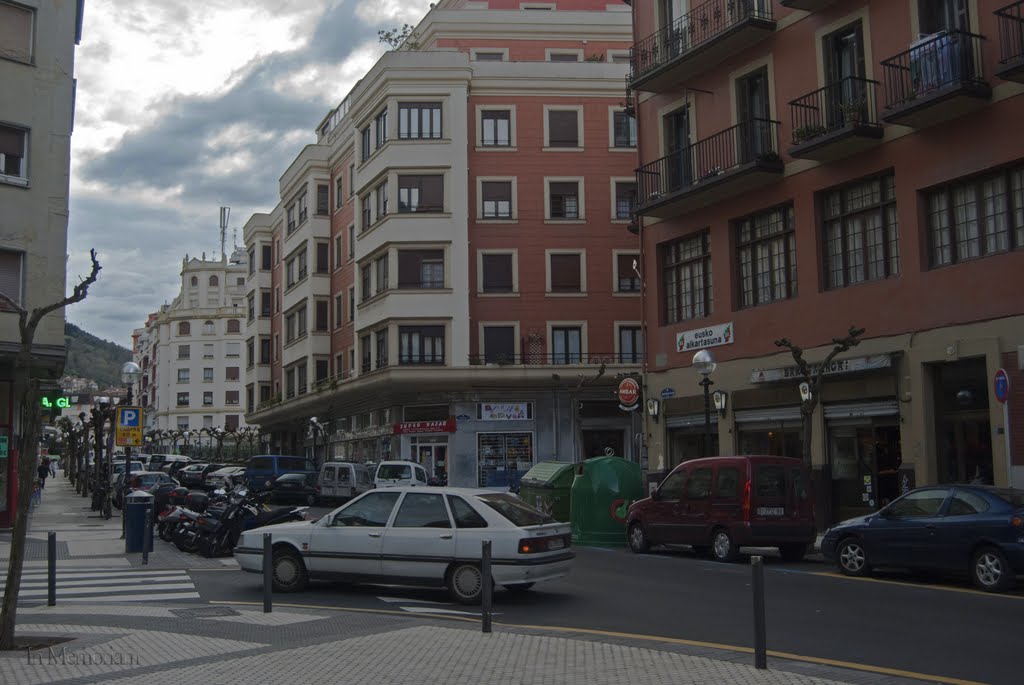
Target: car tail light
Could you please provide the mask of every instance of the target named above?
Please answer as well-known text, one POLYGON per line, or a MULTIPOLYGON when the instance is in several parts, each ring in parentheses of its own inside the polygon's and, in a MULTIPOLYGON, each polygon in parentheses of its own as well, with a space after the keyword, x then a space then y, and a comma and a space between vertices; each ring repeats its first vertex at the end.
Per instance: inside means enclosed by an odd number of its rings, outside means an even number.
POLYGON ((743 521, 749 523, 751 510, 751 484, 749 479, 745 482, 742 506, 742 511, 743 521))
POLYGON ((1015 515, 1011 520, 1011 525, 1018 528, 1024 528, 1024 518, 1020 515, 1015 515))
POLYGON ((567 548, 571 545, 571 535, 557 535, 542 537, 520 539, 518 546, 518 551, 522 554, 533 554, 559 550, 567 548))

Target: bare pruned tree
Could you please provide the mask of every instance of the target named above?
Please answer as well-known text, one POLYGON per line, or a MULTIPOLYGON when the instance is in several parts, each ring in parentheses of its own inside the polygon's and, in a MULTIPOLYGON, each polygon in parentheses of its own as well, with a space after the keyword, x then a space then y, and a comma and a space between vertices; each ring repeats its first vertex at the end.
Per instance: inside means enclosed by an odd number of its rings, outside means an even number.
POLYGON ((17 477, 17 501, 6 582, 0 619, 0 651, 15 649, 15 629, 17 605, 22 574, 33 474, 38 456, 39 436, 41 430, 40 385, 32 370, 34 336, 41 321, 47 315, 85 299, 89 288, 97 279, 101 269, 94 250, 90 250, 92 267, 89 276, 75 285, 72 294, 56 302, 35 308, 30 312, 5 293, 0 292, 0 300, 16 311, 19 317, 20 339, 14 374, 14 395, 19 403, 20 415, 20 434, 16 442, 18 450, 17 477))

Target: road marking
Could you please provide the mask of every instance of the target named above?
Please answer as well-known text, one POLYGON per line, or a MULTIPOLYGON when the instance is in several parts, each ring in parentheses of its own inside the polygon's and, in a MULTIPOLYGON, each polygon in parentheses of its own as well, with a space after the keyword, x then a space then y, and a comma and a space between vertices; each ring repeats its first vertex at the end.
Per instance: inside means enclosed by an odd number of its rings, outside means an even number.
POLYGON ((389 603, 410 603, 433 604, 451 604, 450 602, 446 602, 430 600, 395 597, 378 596, 377 599, 389 603))
MULTIPOLYGON (((108 585, 110 580, 104 579, 74 580, 58 579, 56 584, 58 588, 100 586, 108 585)), ((188 579, 183 576, 179 575, 168 575, 164 576, 153 576, 141 579, 140 584, 148 585, 150 584, 157 585, 161 583, 182 581, 188 579)), ((48 582, 44 581, 24 583, 21 583, 22 590, 34 588, 44 588, 48 587, 48 582)), ((4 589, 3 584, 0 584, 0 590, 4 589)))
MULTIPOLYGON (((928 674, 867 664, 768 650, 766 655, 796 661, 826 665, 858 671, 915 679, 948 685, 987 685, 983 682, 928 674)), ((748 647, 667 637, 581 628, 553 626, 503 623, 497 622, 501 625, 510 628, 518 628, 556 632, 579 633, 699 647, 750 654, 754 652, 753 648, 748 647)), ((393 615, 407 615, 407 612, 381 609, 350 608, 333 606, 281 603, 275 603, 277 607, 393 615)), ((436 614, 433 618, 478 623, 480 618, 446 614, 436 614)), ((254 606, 262 606, 262 602, 211 600, 208 604, 254 606)))
MULTIPOLYGON (((133 590, 195 590, 194 584, 189 583, 172 583, 152 584, 148 586, 142 586, 138 584, 110 585, 99 587, 73 588, 63 593, 59 584, 57 588, 57 596, 58 600, 91 595, 108 595, 112 598, 116 598, 118 593, 133 590)), ((47 597, 48 591, 45 587, 40 589, 35 588, 23 589, 18 593, 19 599, 24 599, 36 597, 43 598, 47 597)), ((153 594, 152 597, 159 597, 159 594, 153 594)))
MULTIPOLYGON (((471 612, 432 607, 399 607, 407 612, 417 614, 442 615, 455 615, 479 617, 481 612, 471 612)), ((492 616, 496 616, 501 615, 501 612, 492 612, 492 616)))
MULTIPOLYGON (((200 595, 186 570, 129 570, 109 569, 79 569, 58 571, 56 578, 56 594, 59 602, 87 601, 108 602, 129 602, 200 599, 200 595)), ((23 574, 18 591, 18 603, 36 604, 48 598, 48 575, 46 571, 34 571, 23 574)), ((0 593, 7 589, 4 582, 0 582, 0 593)))
POLYGON ((848 576, 834 571, 822 571, 820 572, 811 572, 812 575, 850 581, 870 582, 928 590, 935 590, 962 593, 997 599, 1003 598, 1008 599, 1024 600, 1024 594, 992 593, 973 588, 956 587, 945 585, 931 585, 905 581, 881 578, 848 576))

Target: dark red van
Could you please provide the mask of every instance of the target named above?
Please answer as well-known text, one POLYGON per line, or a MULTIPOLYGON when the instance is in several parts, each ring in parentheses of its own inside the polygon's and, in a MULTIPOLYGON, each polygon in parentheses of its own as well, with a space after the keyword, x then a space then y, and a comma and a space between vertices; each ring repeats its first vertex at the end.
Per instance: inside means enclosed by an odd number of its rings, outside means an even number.
POLYGON ((665 544, 691 545, 698 553, 709 553, 718 561, 735 561, 740 546, 778 547, 783 559, 791 561, 802 559, 816 535, 808 469, 800 459, 769 456, 722 456, 687 461, 676 467, 663 481, 651 497, 635 503, 630 507, 627 519, 627 536, 630 547, 636 553, 646 552, 652 545, 665 544))

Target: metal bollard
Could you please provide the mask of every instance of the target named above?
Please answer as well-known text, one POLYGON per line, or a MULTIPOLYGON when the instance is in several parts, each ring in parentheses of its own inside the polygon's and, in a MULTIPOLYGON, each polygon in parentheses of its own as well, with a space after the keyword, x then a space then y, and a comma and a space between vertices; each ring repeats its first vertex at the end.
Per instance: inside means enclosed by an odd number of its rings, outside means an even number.
POLYGON ((271 534, 263 533, 263 593, 264 613, 272 613, 272 557, 271 534))
POLYGON ((751 556, 754 621, 754 664, 757 669, 767 669, 766 656, 765 596, 763 558, 759 556, 751 556))
POLYGON ((149 548, 152 546, 152 540, 153 530, 152 507, 148 507, 145 516, 145 527, 143 533, 143 542, 142 561, 143 565, 148 565, 149 548))
POLYGON ((48 564, 48 606, 56 606, 56 533, 51 530, 48 534, 47 556, 48 564))
POLYGON ((491 633, 492 603, 491 560, 491 540, 483 540, 482 545, 481 572, 482 580, 481 598, 482 608, 482 633, 491 633))

